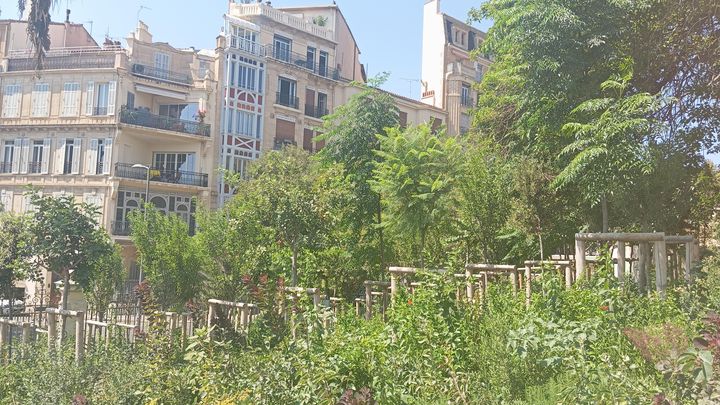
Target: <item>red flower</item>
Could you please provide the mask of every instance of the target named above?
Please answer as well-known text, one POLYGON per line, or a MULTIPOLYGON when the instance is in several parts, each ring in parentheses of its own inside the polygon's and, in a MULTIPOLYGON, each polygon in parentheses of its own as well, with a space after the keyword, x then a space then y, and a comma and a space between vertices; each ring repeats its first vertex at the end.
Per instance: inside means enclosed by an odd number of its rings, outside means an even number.
POLYGON ((609 309, 609 307, 607 306, 602 306, 598 308, 603 311, 608 311, 609 309))
POLYGON ((408 299, 408 305, 412 305, 413 303, 412 304, 412 299, 408 299))

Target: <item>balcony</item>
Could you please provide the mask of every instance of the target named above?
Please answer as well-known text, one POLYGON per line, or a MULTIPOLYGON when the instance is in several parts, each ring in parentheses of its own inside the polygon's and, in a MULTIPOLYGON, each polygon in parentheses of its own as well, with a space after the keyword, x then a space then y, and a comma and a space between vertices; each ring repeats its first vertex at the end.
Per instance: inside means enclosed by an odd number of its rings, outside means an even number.
MULTIPOLYGON (((175 170, 167 170, 154 167, 150 169, 150 181, 171 184, 176 184, 200 187, 208 187, 208 174, 175 170)), ((122 178, 146 181, 147 177, 147 171, 143 168, 134 168, 132 164, 121 163, 117 163, 115 167, 115 176, 122 178)))
POLYGON ((230 47, 236 49, 240 50, 255 56, 265 56, 265 50, 263 46, 257 43, 241 37, 232 35, 234 36, 230 36, 230 47))
POLYGON ((10 162, 0 162, 0 174, 8 174, 12 173, 12 163, 10 162))
POLYGON ((334 40, 334 33, 325 27, 322 27, 302 18, 275 8, 270 5, 261 3, 245 4, 231 2, 228 14, 234 16, 246 17, 257 16, 263 16, 276 22, 316 36, 330 40, 334 40))
POLYGON ((30 162, 28 163, 27 164, 27 173, 32 174, 41 174, 42 164, 41 162, 30 162))
MULTIPOLYGON (((46 70, 71 69, 92 69, 115 68, 115 56, 117 52, 121 52, 123 48, 114 46, 105 48, 91 47, 61 48, 49 50, 43 63, 42 68, 46 70)), ((36 70, 37 61, 34 57, 34 53, 30 50, 21 50, 19 51, 12 51, 8 56, 8 72, 19 71, 31 71, 36 70)))
POLYGON ((123 105, 120 115, 120 122, 122 123, 150 128, 158 129, 205 137, 211 137, 211 125, 193 121, 185 120, 153 114, 146 110, 140 109, 130 109, 123 105))
POLYGON ((278 61, 286 63, 319 76, 334 80, 341 80, 340 73, 337 69, 330 68, 327 64, 323 65, 307 59, 307 55, 292 52, 285 48, 275 47, 269 45, 265 47, 267 56, 268 57, 278 61))
POLYGON ((305 107, 305 115, 308 116, 320 119, 327 115, 329 115, 329 112, 327 108, 321 106, 307 105, 305 107))
POLYGON ((157 80, 168 83, 186 86, 192 86, 193 80, 190 75, 157 68, 147 65, 136 63, 132 64, 132 74, 136 76, 157 80))
POLYGON ((467 96, 461 96, 461 104, 462 106, 471 108, 475 106, 474 104, 474 100, 471 97, 467 96))
POLYGON ((111 224, 111 234, 115 236, 130 236, 131 232, 130 221, 112 221, 111 224))
POLYGON ((282 105, 290 108, 299 109, 299 97, 293 97, 289 94, 285 93, 277 92, 277 99, 276 104, 282 105))

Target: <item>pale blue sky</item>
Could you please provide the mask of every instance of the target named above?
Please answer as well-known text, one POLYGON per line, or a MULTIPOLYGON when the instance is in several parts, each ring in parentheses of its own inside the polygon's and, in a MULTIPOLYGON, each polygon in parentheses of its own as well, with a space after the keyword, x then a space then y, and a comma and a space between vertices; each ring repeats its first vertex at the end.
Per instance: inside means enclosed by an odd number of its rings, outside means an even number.
MULTIPOLYGON (((141 6, 150 7, 140 12, 140 18, 149 25, 155 41, 168 42, 177 47, 214 48, 215 40, 223 23, 222 16, 227 8, 227 0, 60 0, 53 14, 53 21, 63 21, 66 7, 71 8, 71 21, 85 24, 89 31, 92 20, 92 34, 99 43, 106 34, 115 39, 123 39, 134 29, 141 6)), ((388 90, 406 96, 418 97, 421 68, 422 24, 423 0, 336 0, 352 29, 362 53, 361 60, 368 68, 370 77, 387 70, 392 75, 384 87, 388 90)), ((465 21, 471 7, 480 5, 483 0, 440 0, 443 12, 465 21)), ((17 0, 0 0, 0 18, 17 18, 17 0)), ((318 5, 329 4, 333 0, 272 0, 274 6, 318 5)), ((485 23, 477 26, 485 31, 489 24, 485 23)))

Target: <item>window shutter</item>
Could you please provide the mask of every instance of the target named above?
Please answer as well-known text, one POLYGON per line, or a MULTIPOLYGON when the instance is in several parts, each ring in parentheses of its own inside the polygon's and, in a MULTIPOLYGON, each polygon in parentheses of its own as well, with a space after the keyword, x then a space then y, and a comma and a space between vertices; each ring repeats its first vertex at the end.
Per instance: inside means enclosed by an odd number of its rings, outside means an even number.
POLYGON ((80 167, 82 148, 82 138, 74 138, 74 149, 73 158, 71 166, 71 174, 80 174, 80 167))
POLYGON ((35 117, 39 116, 39 108, 38 103, 39 105, 39 99, 38 94, 36 88, 32 91, 31 98, 31 116, 35 117))
POLYGON ((20 165, 22 150, 22 139, 16 139, 14 143, 13 149, 13 157, 12 166, 11 170, 13 174, 18 174, 20 170, 20 165))
POLYGON ((87 152, 87 171, 86 169, 87 174, 93 175, 97 174, 96 171, 97 163, 98 139, 90 139, 90 146, 87 152))
POLYGON ((93 81, 87 82, 87 87, 85 105, 85 115, 89 116, 93 116, 94 99, 94 95, 95 85, 93 81))
POLYGON ((63 138, 58 139, 56 154, 55 159, 55 174, 64 174, 64 170, 65 156, 67 145, 67 139, 63 138))
POLYGON ((115 115, 116 101, 117 85, 117 81, 110 81, 109 84, 107 110, 107 115, 115 115))
POLYGON ((105 142, 105 146, 103 166, 103 174, 110 174, 110 170, 112 161, 112 146, 113 138, 106 138, 105 142))
POLYGON ((0 204, 2 205, 2 209, 6 212, 11 212, 13 209, 13 192, 8 190, 0 190, 0 204))
POLYGON ((22 96, 22 90, 20 85, 8 85, 5 87, 5 91, 3 99, 2 112, 2 116, 6 118, 16 118, 20 116, 22 96))
POLYGON ((20 168, 19 172, 22 174, 28 174, 28 167, 30 147, 30 139, 22 139, 22 147, 20 157, 20 168))
POLYGON ((65 83, 62 98, 62 103, 63 103, 61 115, 66 117, 73 116, 78 116, 80 108, 80 87, 78 83, 65 83))
POLYGON ((49 116, 50 98, 51 94, 50 92, 50 88, 48 83, 38 83, 34 85, 32 94, 31 109, 31 115, 34 117, 45 117, 49 116))
POLYGON ((49 162, 51 153, 51 139, 47 138, 43 140, 43 148, 41 166, 41 174, 49 174, 49 162))

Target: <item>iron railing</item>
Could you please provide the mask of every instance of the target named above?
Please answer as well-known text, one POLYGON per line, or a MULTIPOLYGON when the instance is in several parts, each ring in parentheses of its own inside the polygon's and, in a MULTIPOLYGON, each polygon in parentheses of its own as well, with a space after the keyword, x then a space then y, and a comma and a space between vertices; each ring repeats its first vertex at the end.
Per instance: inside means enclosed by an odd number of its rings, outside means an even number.
POLYGON ((101 116, 108 115, 108 107, 104 106, 106 107, 93 107, 92 111, 92 115, 95 116, 101 116))
POLYGON ((305 107, 305 115, 317 118, 321 118, 329 114, 329 112, 327 108, 320 106, 316 106, 308 104, 305 107))
POLYGON ((296 109, 299 109, 299 97, 292 97, 290 94, 286 93, 277 92, 277 104, 296 109))
POLYGON ((132 74, 136 76, 149 78, 171 83, 190 86, 194 81, 190 75, 157 68, 149 65, 134 63, 132 66, 132 74))
POLYGON ((474 107, 474 101, 472 98, 472 97, 465 96, 461 96, 461 105, 465 107, 474 107))
MULTIPOLYGON (((165 183, 187 185, 201 187, 208 187, 208 174, 202 173, 192 172, 177 170, 168 170, 160 168, 150 167, 150 181, 165 183)), ((148 175, 145 168, 136 168, 131 164, 121 163, 117 163, 115 167, 115 176, 123 178, 141 180, 146 180, 148 175)))
MULTIPOLYGON (((115 55, 112 53, 100 53, 98 54, 81 54, 73 55, 51 56, 46 57, 42 63, 42 70, 48 70, 71 69, 90 69, 115 68, 115 55)), ((37 59, 24 57, 25 58, 9 59, 7 70, 8 72, 21 71, 29 71, 36 70, 37 64, 37 59)))
POLYGON ((230 36, 230 47, 244 51, 253 55, 260 56, 265 56, 265 51, 264 47, 256 42, 237 36, 230 36))
POLYGON ((112 235, 119 236, 130 236, 131 232, 131 227, 129 221, 112 221, 111 224, 111 231, 112 235))
POLYGON ((141 126, 151 128, 171 131, 207 137, 211 137, 211 126, 208 124, 153 114, 146 110, 140 109, 132 109, 122 106, 120 116, 120 122, 122 123, 141 126))
POLYGON ((275 47, 269 45, 265 47, 267 57, 290 64, 297 67, 323 77, 335 80, 340 80, 341 76, 339 70, 329 67, 329 59, 326 64, 322 65, 316 62, 307 59, 307 55, 305 55, 293 52, 285 48, 275 47))
POLYGON ((28 173, 33 174, 37 174, 41 173, 42 163, 40 162, 28 162, 28 173))
POLYGON ((0 162, 0 174, 7 174, 12 173, 12 163, 10 162, 0 162))

